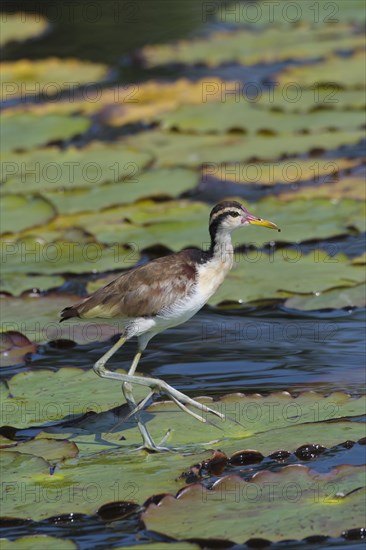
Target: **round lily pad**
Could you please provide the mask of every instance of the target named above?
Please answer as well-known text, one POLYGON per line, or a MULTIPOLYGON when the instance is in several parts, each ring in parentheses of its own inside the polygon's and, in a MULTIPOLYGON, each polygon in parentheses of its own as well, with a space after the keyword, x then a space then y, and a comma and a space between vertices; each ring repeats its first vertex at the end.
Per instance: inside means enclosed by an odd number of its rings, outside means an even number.
POLYGON ((295 82, 297 86, 302 88, 319 87, 327 85, 338 86, 341 88, 349 88, 353 89, 358 88, 362 89, 365 87, 366 75, 366 65, 365 52, 361 51, 346 59, 334 56, 316 64, 288 68, 278 78, 279 83, 282 85, 295 82))
POLYGON ((282 29, 272 27, 261 32, 253 32, 246 30, 239 30, 235 32, 217 32, 207 38, 181 41, 173 44, 150 45, 146 46, 141 50, 141 54, 147 66, 151 67, 171 63, 179 63, 191 65, 200 63, 213 67, 229 62, 233 63, 252 64, 263 62, 267 63, 292 59, 312 58, 326 55, 335 51, 350 50, 358 47, 362 48, 364 44, 363 36, 354 34, 349 26, 345 24, 339 24, 335 27, 291 27, 284 33, 282 29))
POLYGON ((235 2, 229 4, 207 5, 206 9, 210 14, 214 11, 215 17, 219 22, 237 26, 241 26, 258 28, 269 27, 282 27, 287 28, 292 26, 321 24, 321 26, 326 25, 334 25, 343 22, 361 23, 365 18, 365 13, 363 0, 339 0, 335 3, 331 3, 327 0, 320 0, 315 4, 304 2, 300 4, 295 4, 290 0, 283 0, 277 3, 268 3, 267 0, 257 0, 254 4, 248 3, 249 4, 235 2))
POLYGON ((231 99, 220 104, 220 108, 214 103, 208 103, 197 106, 183 106, 175 111, 163 114, 156 118, 161 122, 163 129, 169 129, 176 128, 181 131, 188 132, 208 133, 217 132, 217 133, 240 129, 248 134, 262 132, 270 132, 274 134, 290 132, 308 131, 312 133, 324 131, 329 128, 346 129, 356 128, 362 126, 362 120, 358 111, 337 111, 337 117, 331 110, 324 110, 302 114, 266 111, 256 109, 243 97, 241 100, 231 99))
POLYGON ((249 482, 235 475, 227 476, 218 481, 210 490, 196 484, 184 489, 176 498, 166 495, 157 505, 152 503, 142 515, 146 528, 179 539, 199 537, 229 539, 239 544, 251 538, 259 538, 275 541, 321 535, 340 537, 341 531, 359 527, 363 522, 365 492, 363 488, 364 467, 343 465, 326 474, 319 474, 302 465, 290 465, 277 472, 263 471, 254 475, 249 482), (273 515, 273 506, 277 513, 273 515), (268 492, 271 485, 272 493, 268 492), (241 521, 237 521, 240 514, 241 521))
POLYGON ((94 142, 81 149, 70 147, 62 151, 55 147, 19 153, 4 153, 2 170, 3 190, 15 193, 44 192, 55 191, 61 194, 67 191, 74 191, 86 188, 94 188, 101 184, 109 182, 117 183, 123 180, 139 181, 142 171, 153 158, 147 153, 123 147, 119 142, 111 143, 94 142))
POLYGON ((0 74, 2 83, 1 94, 1 100, 7 100, 19 97, 23 100, 29 94, 29 90, 34 90, 35 95, 50 96, 59 97, 64 90, 69 96, 69 101, 73 102, 76 87, 89 83, 94 83, 106 77, 108 68, 104 65, 73 59, 65 59, 50 58, 41 60, 31 60, 23 59, 11 62, 3 62, 0 66, 0 74))
POLYGON ((53 114, 42 116, 37 116, 27 112, 23 113, 20 112, 12 115, 3 114, 1 128, 1 151, 3 152, 30 149, 37 146, 44 145, 52 141, 69 139, 76 135, 81 134, 89 128, 91 122, 87 117, 75 116, 75 117, 53 114))
POLYGON ((1 233, 16 232, 46 223, 55 217, 56 211, 52 204, 46 199, 38 195, 19 195, 7 194, 2 196, 1 205, 1 233))
POLYGON ((12 42, 21 42, 40 35, 44 32, 48 25, 48 21, 37 13, 26 12, 10 13, 3 12, 0 23, 0 45, 3 46, 12 42))
POLYGON ((291 155, 308 152, 312 150, 329 150, 343 145, 358 143, 364 136, 364 132, 360 130, 349 131, 327 132, 305 135, 300 134, 284 133, 275 136, 259 135, 248 136, 235 134, 207 135, 193 135, 181 133, 173 133, 156 129, 134 135, 123 140, 127 147, 132 147, 151 154, 155 157, 157 166, 161 167, 182 166, 195 167, 207 164, 218 164, 224 162, 252 161, 254 159, 265 160, 278 159, 282 154, 291 155))
POLYGON ((51 548, 56 548, 59 550, 77 550, 77 546, 72 540, 45 535, 30 535, 28 536, 21 537, 14 540, 0 539, 1 548, 4 550, 48 550, 51 548))

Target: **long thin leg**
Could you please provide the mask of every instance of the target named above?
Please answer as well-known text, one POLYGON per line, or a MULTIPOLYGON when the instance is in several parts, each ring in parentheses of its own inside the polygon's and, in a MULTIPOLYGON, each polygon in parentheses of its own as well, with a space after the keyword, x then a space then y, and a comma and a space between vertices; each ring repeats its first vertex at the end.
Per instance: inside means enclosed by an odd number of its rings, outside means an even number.
MULTIPOLYGON (((131 382, 124 382, 122 385, 122 390, 126 400, 129 406, 131 411, 131 415, 135 416, 139 430, 142 436, 144 442, 143 447, 151 451, 156 451, 161 450, 155 444, 148 430, 145 425, 142 421, 139 413, 139 409, 133 395, 132 386, 131 382)), ((142 351, 138 351, 134 358, 128 373, 129 376, 133 376, 137 367, 139 361, 142 355, 142 351)))
POLYGON ((194 400, 177 390, 160 379, 154 378, 135 376, 131 376, 127 374, 123 374, 107 370, 103 364, 98 361, 94 366, 94 370, 99 376, 116 380, 123 382, 129 382, 133 384, 137 384, 149 387, 154 390, 159 390, 169 396, 173 396, 180 400, 183 403, 191 406, 200 410, 200 411, 210 413, 224 420, 226 419, 225 415, 215 410, 208 407, 202 403, 194 400))
MULTIPOLYGON (((149 387, 154 391, 159 390, 172 398, 175 402, 179 401, 182 404, 189 405, 203 412, 210 413, 224 420, 225 415, 198 402, 190 398, 172 387, 162 380, 153 378, 135 376, 134 373, 138 364, 142 351, 137 353, 127 375, 110 371, 105 368, 105 364, 110 358, 126 341, 127 337, 121 337, 112 348, 97 361, 94 366, 94 370, 99 376, 120 381, 123 383, 123 391, 127 401, 132 409, 133 413, 138 412, 139 409, 133 397, 131 384, 138 384, 149 387)), ((139 417, 138 422, 138 426, 144 441, 144 446, 151 450, 163 450, 156 446, 151 437, 146 427, 139 417)))
MULTIPOLYGON (((123 346, 127 339, 124 335, 94 364, 94 370, 99 376, 109 378, 116 378, 108 375, 117 373, 113 373, 105 368, 105 364, 112 356, 115 353, 123 346)), ((159 450, 152 439, 146 427, 138 416, 136 416, 137 424, 144 442, 144 447, 150 450, 159 450)), ((132 386, 130 381, 125 381, 122 385, 122 391, 131 410, 133 412, 137 405, 132 392, 132 386)), ((136 378, 133 375, 135 371, 142 354, 143 353, 139 351, 135 356, 127 375, 132 378, 136 378)), ((121 380, 121 377, 116 379, 121 380)))

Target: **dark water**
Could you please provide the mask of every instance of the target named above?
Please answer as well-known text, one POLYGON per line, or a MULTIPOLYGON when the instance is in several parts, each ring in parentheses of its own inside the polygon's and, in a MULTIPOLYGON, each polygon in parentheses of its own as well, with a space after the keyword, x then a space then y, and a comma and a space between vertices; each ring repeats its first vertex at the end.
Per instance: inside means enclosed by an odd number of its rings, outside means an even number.
MULTIPOLYGON (((152 340, 139 366, 139 371, 163 379, 178 389, 192 396, 206 394, 217 396, 232 392, 263 393, 286 390, 295 395, 308 389, 327 394, 341 389, 357 396, 364 392, 366 379, 365 366, 366 357, 364 340, 365 310, 302 313, 274 307, 265 309, 214 311, 207 308, 185 325, 170 330, 152 340)), ((42 39, 30 42, 26 48, 14 44, 6 48, 4 55, 7 59, 29 58, 60 57, 75 57, 108 63, 113 66, 111 81, 124 83, 159 76, 170 78, 181 76, 196 78, 215 74, 228 79, 260 81, 267 78, 279 66, 226 67, 219 70, 166 68, 147 72, 142 70, 137 59, 130 55, 138 48, 148 43, 166 42, 207 32, 216 26, 204 10, 204 3, 196 0, 140 0, 136 2, 111 1, 70 3, 61 1, 42 2, 30 0, 26 3, 13 1, 10 10, 35 11, 48 15, 53 26, 42 39), (94 13, 88 5, 99 5, 99 11, 94 13)), ((13 538, 28 534, 41 533, 74 539, 81 548, 104 548, 160 540, 158 535, 143 531, 136 514, 126 520, 106 524, 97 517, 83 517, 4 526, 3 536, 13 538)), ((60 368, 71 363, 78 367, 89 367, 108 349, 109 343, 97 343, 66 349, 57 349, 48 345, 40 347, 39 352, 31 357, 27 368, 60 368)), ((365 462, 365 447, 356 444, 352 449, 334 448, 313 460, 310 465, 321 472, 341 463, 358 464, 365 462)), ((326 540, 310 543, 284 543, 276 546, 288 549, 361 548, 361 542, 354 540, 349 539, 326 540)), ((337 240, 337 250, 353 256, 359 254, 365 242, 358 237, 337 240)), ((127 368, 135 350, 135 342, 128 342, 121 352, 111 359, 111 367, 127 368)), ((93 139, 112 139, 113 135, 93 128, 93 139)), ((275 464, 264 462, 258 468, 276 468, 275 464)), ((2 376, 13 374, 17 369, 3 369, 2 376)), ((360 155, 361 151, 356 146, 348 155, 360 155)), ((335 157, 341 152, 331 152, 326 154, 335 157)))

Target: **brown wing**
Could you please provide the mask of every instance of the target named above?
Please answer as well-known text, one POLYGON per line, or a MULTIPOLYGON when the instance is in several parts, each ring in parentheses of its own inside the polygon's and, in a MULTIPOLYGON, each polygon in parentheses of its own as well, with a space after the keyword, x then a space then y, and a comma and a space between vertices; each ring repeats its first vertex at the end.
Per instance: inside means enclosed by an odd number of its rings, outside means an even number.
POLYGON ((178 300, 185 297, 190 291, 195 283, 196 269, 197 262, 202 261, 202 252, 192 249, 154 260, 147 264, 126 272, 104 287, 98 290, 85 300, 63 310, 61 314, 62 321, 72 317, 91 318, 99 317, 103 318, 124 317, 131 318, 155 315, 164 308, 168 307, 178 300))

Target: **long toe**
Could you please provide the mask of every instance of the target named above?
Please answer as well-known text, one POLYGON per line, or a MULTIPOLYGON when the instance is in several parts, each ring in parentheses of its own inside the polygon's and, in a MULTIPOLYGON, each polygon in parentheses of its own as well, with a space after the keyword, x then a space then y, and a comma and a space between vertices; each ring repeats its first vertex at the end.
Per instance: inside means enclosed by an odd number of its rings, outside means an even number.
POLYGON ((226 419, 225 415, 216 410, 212 409, 204 404, 197 401, 191 398, 162 381, 158 381, 162 383, 161 384, 160 389, 174 401, 176 402, 178 401, 182 404, 186 405, 190 405, 195 408, 203 412, 209 413, 214 415, 222 420, 226 419))

